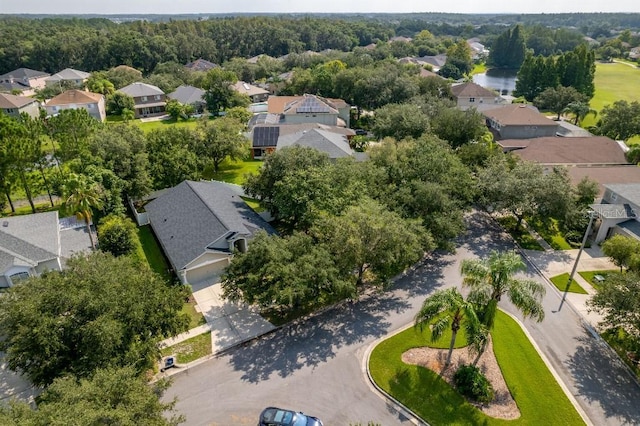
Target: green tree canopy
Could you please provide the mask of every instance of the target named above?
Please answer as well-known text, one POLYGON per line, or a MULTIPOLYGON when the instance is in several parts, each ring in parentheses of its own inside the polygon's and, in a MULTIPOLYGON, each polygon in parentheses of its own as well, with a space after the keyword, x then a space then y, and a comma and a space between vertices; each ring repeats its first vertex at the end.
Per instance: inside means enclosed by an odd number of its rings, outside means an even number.
POLYGON ((136 226, 129 218, 116 215, 110 215, 101 219, 98 229, 98 237, 100 249, 111 254, 116 257, 132 254, 139 246, 136 234, 136 226))
POLYGON ((560 115, 566 110, 569 105, 577 103, 578 102, 585 103, 589 100, 574 88, 572 87, 558 86, 554 88, 550 87, 541 92, 534 100, 534 105, 540 109, 552 111, 557 114, 557 120, 560 120, 560 115))
POLYGON ((610 258, 615 265, 620 267, 620 272, 624 268, 628 268, 632 266, 640 266, 640 242, 632 238, 621 235, 613 235, 601 244, 601 247, 604 254, 610 258))
POLYGON ((428 131, 429 127, 429 119, 418 105, 410 104, 388 104, 376 110, 372 130, 378 139, 386 137, 392 137, 399 141, 408 138, 418 138, 428 131))
POLYGON ((226 116, 210 121, 206 117, 198 122, 198 130, 196 144, 196 152, 200 161, 203 166, 212 165, 214 172, 218 172, 221 163, 227 158, 233 160, 237 160, 249 156, 249 144, 247 138, 241 133, 244 128, 244 124, 232 118, 226 116))
POLYGON ((172 126, 165 129, 154 130, 147 134, 147 150, 149 161, 149 173, 155 190, 175 186, 187 179, 197 179, 200 175, 198 168, 198 161, 196 153, 196 146, 197 136, 194 130, 172 126))
POLYGON ((517 69, 521 66, 525 58, 525 41, 521 25, 516 25, 515 27, 508 29, 499 36, 492 45, 487 62, 491 66, 496 68, 517 69))
POLYGON ((107 97, 107 110, 110 114, 117 115, 122 115, 124 110, 129 110, 133 111, 135 104, 133 97, 120 91, 116 91, 107 97))
POLYGON ((618 100, 612 104, 606 105, 600 113, 600 118, 594 130, 598 134, 609 137, 615 140, 621 140, 625 141, 636 135, 640 135, 640 102, 636 101, 628 102, 624 100, 618 100))
POLYGON ((160 277, 125 256, 116 258, 104 253, 96 252, 87 257, 76 257, 69 260, 63 272, 52 271, 27 280, 13 287, 0 298, 0 331, 5 338, 0 342, 0 349, 6 353, 6 362, 11 370, 24 372, 35 385, 49 385, 57 378, 69 374, 78 378, 91 377, 95 371, 104 368, 129 365, 139 374, 152 367, 158 356, 157 344, 163 338, 174 335, 186 328, 187 320, 181 312, 184 295, 182 287, 168 287, 160 277))

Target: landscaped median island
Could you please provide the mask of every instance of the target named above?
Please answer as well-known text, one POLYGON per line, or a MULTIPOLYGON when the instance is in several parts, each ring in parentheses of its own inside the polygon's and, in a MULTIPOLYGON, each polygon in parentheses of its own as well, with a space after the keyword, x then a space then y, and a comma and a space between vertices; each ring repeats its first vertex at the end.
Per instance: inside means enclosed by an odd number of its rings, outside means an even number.
MULTIPOLYGON (((550 280, 559 291, 564 292, 569 281, 569 277, 570 277, 569 273, 564 273, 550 278, 550 280)), ((573 279, 567 291, 572 293, 583 294, 588 294, 586 290, 583 288, 573 279)))
MULTIPOLYGON (((450 337, 444 336, 435 344, 430 342, 428 327, 423 329, 412 327, 376 345, 371 354, 369 364, 371 376, 378 386, 430 424, 435 425, 503 424, 505 420, 491 417, 467 401, 436 372, 424 367, 403 363, 403 357, 416 356, 416 348, 431 347, 446 348, 450 337)), ((520 417, 508 420, 509 424, 549 424, 578 425, 584 422, 559 385, 517 322, 506 314, 499 310, 492 334, 493 350, 505 382, 520 412, 520 417)), ((456 338, 456 348, 463 348, 466 344, 462 332, 456 338)), ((498 387, 493 385, 499 397, 498 387)), ((486 374, 490 381, 492 375, 486 374)))

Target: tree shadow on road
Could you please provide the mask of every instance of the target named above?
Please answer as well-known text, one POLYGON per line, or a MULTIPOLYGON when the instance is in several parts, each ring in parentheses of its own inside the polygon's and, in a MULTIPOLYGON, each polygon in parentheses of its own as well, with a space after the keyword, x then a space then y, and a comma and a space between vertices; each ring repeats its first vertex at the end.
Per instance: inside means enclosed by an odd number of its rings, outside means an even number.
POLYGON ((575 379, 575 385, 579 393, 589 402, 599 404, 607 418, 616 423, 629 424, 638 424, 640 420, 640 390, 615 353, 606 346, 604 342, 598 342, 589 335, 578 338, 578 346, 575 353, 571 355, 566 363, 572 375, 575 379))

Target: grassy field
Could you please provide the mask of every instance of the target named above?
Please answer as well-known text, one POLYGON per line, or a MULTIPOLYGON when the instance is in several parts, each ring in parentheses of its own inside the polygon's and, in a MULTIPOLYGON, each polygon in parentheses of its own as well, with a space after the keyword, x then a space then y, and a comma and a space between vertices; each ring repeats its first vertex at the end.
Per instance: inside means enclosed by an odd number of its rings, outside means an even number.
POLYGON ((161 350, 162 356, 172 355, 172 354, 176 355, 178 365, 188 363, 208 355, 212 353, 211 332, 207 332, 179 343, 170 347, 165 348, 161 350))
MULTIPOLYGON (((411 348, 425 346, 428 342, 426 328, 423 334, 412 327, 380 343, 372 352, 369 365, 372 376, 378 385, 432 425, 539 425, 548 424, 579 425, 584 423, 518 324, 503 312, 498 312, 493 333, 494 352, 509 388, 521 412, 521 418, 509 421, 500 420, 489 417, 470 404, 434 372, 422 367, 404 364, 401 360, 401 354, 411 348)), ((446 345, 447 340, 445 336, 439 343, 446 345)))
MULTIPOLYGON (((569 273, 564 273, 553 277, 549 279, 559 291, 564 292, 570 275, 569 273)), ((569 292, 580 294, 588 294, 586 290, 579 285, 574 279, 572 281, 568 291, 569 292)))
POLYGON ((264 162, 257 160, 247 160, 233 161, 227 158, 221 165, 219 170, 216 174, 213 170, 205 170, 202 176, 206 179, 212 179, 240 185, 242 185, 246 179, 246 174, 256 174, 264 162))

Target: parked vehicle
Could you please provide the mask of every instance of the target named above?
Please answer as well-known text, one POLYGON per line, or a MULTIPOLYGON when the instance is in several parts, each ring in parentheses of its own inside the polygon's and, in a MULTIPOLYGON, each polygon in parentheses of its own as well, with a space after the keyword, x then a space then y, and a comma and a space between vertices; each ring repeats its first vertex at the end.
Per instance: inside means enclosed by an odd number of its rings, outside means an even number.
POLYGON ((323 426, 323 423, 318 418, 303 414, 305 413, 274 407, 267 407, 262 411, 258 425, 259 426, 323 426))

